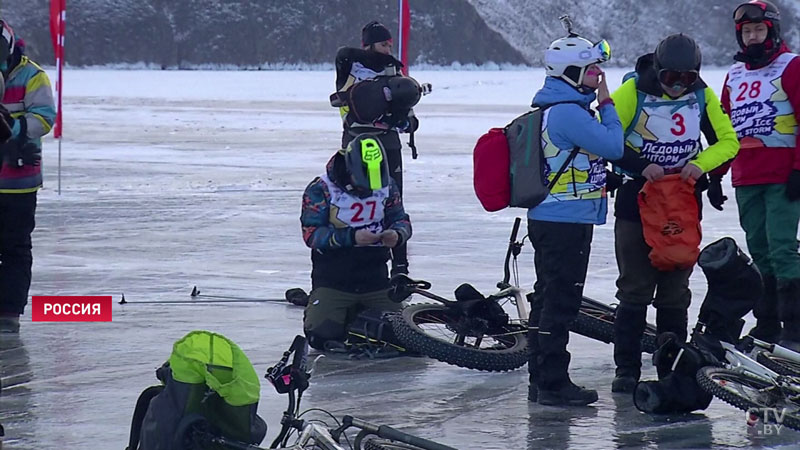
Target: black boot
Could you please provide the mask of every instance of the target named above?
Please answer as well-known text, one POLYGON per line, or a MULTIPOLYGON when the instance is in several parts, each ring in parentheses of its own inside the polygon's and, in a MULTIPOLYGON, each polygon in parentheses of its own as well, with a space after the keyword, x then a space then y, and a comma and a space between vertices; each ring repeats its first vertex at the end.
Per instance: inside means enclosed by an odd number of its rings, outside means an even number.
POLYGON ((596 402, 598 399, 597 391, 578 386, 571 382, 564 387, 558 390, 547 390, 541 389, 538 393, 538 400, 539 404, 553 406, 584 406, 596 402))
POLYGON ((781 335, 781 325, 778 314, 778 304, 777 281, 773 275, 767 275, 763 277, 764 289, 763 295, 756 302, 753 309, 753 313, 757 320, 756 326, 749 331, 749 335, 755 338, 772 343, 776 343, 779 339, 781 335))
POLYGON ((780 338, 779 345, 797 351, 800 349, 800 279, 793 279, 791 280, 780 280, 778 287, 779 317, 783 323, 783 330, 780 338))
POLYGON ((615 333, 614 344, 614 359, 616 366, 616 373, 612 385, 612 392, 621 393, 629 393, 633 391, 640 377, 641 367, 641 339, 646 326, 647 306, 627 303, 621 303, 616 310, 614 324, 615 333))
POLYGON ((698 320, 708 326, 707 331, 720 339, 733 343, 737 342, 741 333, 740 320, 753 309, 759 319, 757 333, 764 331, 762 336, 773 334, 773 330, 779 328, 775 322, 776 314, 774 305, 774 277, 772 281, 762 276, 750 258, 738 246, 732 238, 726 237, 706 246, 700 253, 697 264, 702 268, 708 283, 708 289, 698 315, 698 320), (764 291, 772 287, 772 294, 764 291), (769 301, 773 302, 771 307, 769 301))
POLYGON ((541 294, 529 293, 527 298, 531 306, 531 310, 529 314, 528 337, 529 363, 528 362, 529 377, 528 400, 534 402, 538 402, 538 387, 537 383, 539 376, 539 368, 538 364, 539 350, 539 342, 538 327, 540 319, 542 307, 541 294))
POLYGON ((398 274, 402 274, 409 275, 409 266, 407 254, 407 244, 403 243, 402 245, 396 247, 391 250, 392 258, 392 267, 390 272, 390 276, 394 276, 398 274))
MULTIPOLYGON (((656 321, 657 335, 660 336, 664 333, 670 332, 675 334, 677 342, 682 344, 686 342, 687 338, 687 332, 688 320, 687 309, 681 308, 657 308, 656 321)), ((658 376, 660 380, 669 373, 663 373, 657 368, 658 376)))

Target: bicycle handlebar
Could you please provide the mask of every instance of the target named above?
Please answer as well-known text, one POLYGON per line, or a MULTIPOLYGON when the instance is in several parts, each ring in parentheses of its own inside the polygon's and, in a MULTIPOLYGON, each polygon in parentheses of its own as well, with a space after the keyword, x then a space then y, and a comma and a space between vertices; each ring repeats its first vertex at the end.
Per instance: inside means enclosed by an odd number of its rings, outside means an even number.
POLYGON ((428 450, 457 450, 451 447, 405 433, 385 425, 375 425, 365 421, 347 415, 343 417, 343 423, 363 430, 370 434, 373 434, 385 439, 401 442, 428 450))
POLYGON ((293 356, 292 366, 303 373, 307 373, 307 365, 308 347, 306 338, 301 335, 297 335, 291 345, 290 350, 294 352, 294 358, 293 356))
POLYGON ((521 218, 517 217, 514 222, 505 259, 503 284, 507 285, 511 277, 509 265, 510 261, 516 241, 517 236, 521 222, 521 218))

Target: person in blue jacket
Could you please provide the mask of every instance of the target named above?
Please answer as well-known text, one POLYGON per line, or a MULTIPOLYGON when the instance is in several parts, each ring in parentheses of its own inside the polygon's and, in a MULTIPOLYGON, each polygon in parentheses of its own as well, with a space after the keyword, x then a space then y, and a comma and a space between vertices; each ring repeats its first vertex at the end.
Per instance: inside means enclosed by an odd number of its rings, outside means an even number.
POLYGON ((610 49, 606 40, 595 44, 571 32, 568 37, 555 40, 545 52, 546 77, 544 86, 534 97, 532 106, 544 108, 541 136, 545 159, 545 175, 548 181, 558 177, 548 197, 537 206, 528 210, 528 233, 535 252, 534 259, 536 274, 530 319, 529 344, 531 352, 529 362, 530 381, 529 400, 546 405, 587 405, 598 400, 597 392, 575 385, 567 374, 571 355, 567 350, 570 323, 577 317, 583 294, 594 224, 605 224, 607 211, 605 159, 616 160, 623 156, 623 130, 608 91, 604 74, 598 65, 610 59, 610 49), (556 173, 577 147, 578 152, 562 174, 556 173), (589 106, 596 98, 599 102, 597 109, 603 119, 598 121, 589 106))

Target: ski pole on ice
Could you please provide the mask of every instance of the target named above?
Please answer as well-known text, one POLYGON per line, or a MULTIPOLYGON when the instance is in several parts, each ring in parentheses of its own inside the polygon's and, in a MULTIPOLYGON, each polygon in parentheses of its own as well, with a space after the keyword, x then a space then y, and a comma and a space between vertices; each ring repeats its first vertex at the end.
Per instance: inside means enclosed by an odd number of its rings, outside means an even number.
MULTIPOLYGON (((281 299, 275 298, 260 298, 246 297, 202 294, 198 288, 194 286, 190 295, 192 300, 188 301, 184 300, 127 301, 123 293, 122 299, 118 303, 122 305, 127 304, 208 304, 233 303, 287 303, 297 305, 295 298, 298 293, 293 290, 287 291, 285 298, 281 299)), ((299 289, 298 290, 307 298, 307 294, 303 291, 299 289)))
POLYGON ((237 296, 217 295, 202 294, 200 290, 195 286, 194 286, 190 295, 192 299, 200 298, 203 299, 214 299, 232 302, 286 302, 286 299, 268 298, 244 297, 237 296))
POLYGON ((418 157, 417 149, 415 143, 415 139, 414 132, 413 130, 410 134, 408 144, 412 151, 412 159, 417 159, 418 157))

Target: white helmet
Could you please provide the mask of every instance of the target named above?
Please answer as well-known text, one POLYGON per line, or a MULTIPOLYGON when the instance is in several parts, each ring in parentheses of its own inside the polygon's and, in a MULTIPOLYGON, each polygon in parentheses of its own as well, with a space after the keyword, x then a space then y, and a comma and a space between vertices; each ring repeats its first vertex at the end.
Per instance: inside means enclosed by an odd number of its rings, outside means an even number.
POLYGON ((611 55, 610 47, 607 41, 603 40, 595 44, 575 34, 570 34, 570 36, 558 39, 550 44, 545 54, 546 75, 562 79, 578 89, 582 84, 586 68, 591 65, 608 61, 611 55))

